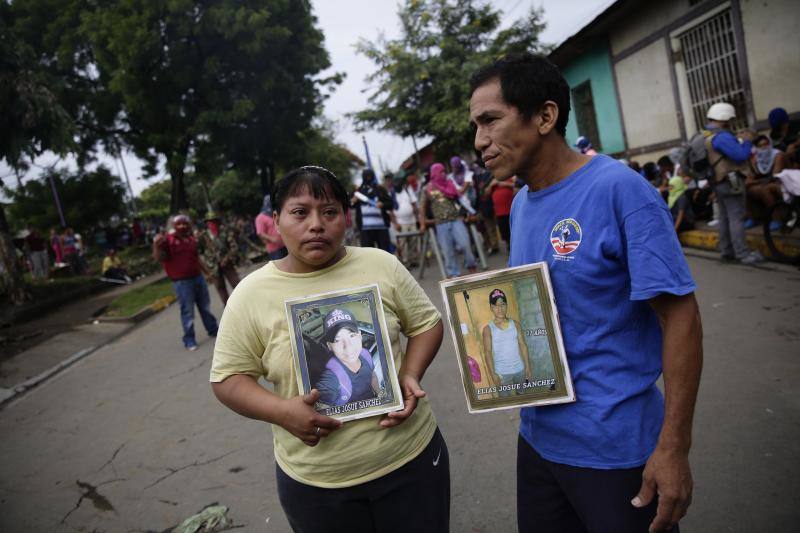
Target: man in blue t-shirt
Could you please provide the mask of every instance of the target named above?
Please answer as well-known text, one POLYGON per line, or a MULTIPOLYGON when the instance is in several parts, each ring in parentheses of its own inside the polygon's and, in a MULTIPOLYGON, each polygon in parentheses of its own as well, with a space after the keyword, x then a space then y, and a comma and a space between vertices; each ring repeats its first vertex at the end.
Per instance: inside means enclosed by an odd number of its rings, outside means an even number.
POLYGON ((688 458, 693 413, 702 365, 702 333, 694 285, 675 233, 667 206, 654 188, 626 166, 603 155, 588 156, 571 150, 564 139, 570 104, 569 87, 556 67, 543 57, 507 56, 476 72, 471 79, 470 119, 476 129, 475 147, 497 180, 517 176, 526 183, 512 204, 510 267, 542 261, 548 264, 577 399, 576 403, 522 409, 517 464, 518 529, 522 532, 612 531, 620 532, 676 530, 691 501, 692 482, 688 458), (655 384, 663 370, 665 399, 655 384))

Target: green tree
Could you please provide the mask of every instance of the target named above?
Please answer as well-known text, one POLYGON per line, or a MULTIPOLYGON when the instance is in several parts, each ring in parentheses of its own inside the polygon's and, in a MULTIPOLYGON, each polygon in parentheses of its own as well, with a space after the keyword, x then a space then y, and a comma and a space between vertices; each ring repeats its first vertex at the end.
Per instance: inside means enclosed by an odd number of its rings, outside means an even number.
POLYGON ((165 218, 169 215, 171 185, 169 180, 164 180, 153 183, 143 190, 136 199, 137 206, 139 210, 139 215, 144 218, 154 217, 165 218))
POLYGON ((407 0, 398 10, 402 34, 396 39, 388 40, 381 35, 375 43, 361 39, 356 49, 375 63, 377 70, 366 79, 376 88, 368 100, 369 107, 353 115, 360 129, 375 127, 390 131, 400 136, 434 136, 440 156, 469 149, 472 145, 472 135, 468 122, 469 73, 504 53, 525 51, 543 53, 550 49, 539 41, 539 34, 545 28, 541 9, 532 9, 526 18, 515 22, 507 30, 501 30, 501 13, 488 2, 477 0, 407 0))
POLYGON ((185 178, 191 166, 214 166, 213 160, 221 156, 252 178, 267 172, 269 165, 308 127, 320 103, 320 87, 336 82, 338 78, 316 79, 316 75, 330 65, 321 33, 315 26, 308 1, 267 0, 243 2, 236 0, 172 1, 120 0, 95 4, 81 16, 81 28, 91 44, 97 69, 108 81, 109 91, 120 98, 124 111, 119 120, 127 127, 123 137, 139 156, 154 164, 156 156, 163 156, 172 182, 170 212, 188 207, 185 178))
POLYGON ((346 148, 333 140, 335 136, 334 123, 326 119, 319 119, 314 127, 302 133, 298 147, 293 152, 289 167, 293 168, 304 165, 317 165, 331 170, 345 185, 349 185, 353 171, 359 166, 363 166, 364 162, 346 148))
POLYGON ((87 232, 125 211, 125 189, 121 180, 104 166, 100 166, 96 170, 89 172, 71 172, 64 170, 50 170, 39 179, 30 179, 21 186, 8 191, 13 202, 9 208, 10 217, 18 228, 22 228, 26 224, 31 224, 38 228, 43 229, 59 224, 59 218, 53 203, 49 180, 52 178, 58 191, 67 224, 79 231, 87 232))
MULTIPOLYGON (((14 19, 9 5, 4 1, 0 7, 0 80, 0 158, 17 171, 21 171, 27 168, 26 158, 33 158, 46 150, 63 151, 70 145, 72 124, 70 118, 48 86, 47 76, 37 69, 34 50, 18 37, 11 27, 14 19)), ((12 303, 21 304, 29 297, 11 238, 9 225, 4 208, 0 203, 0 260, 4 268, 4 283, 12 303)))

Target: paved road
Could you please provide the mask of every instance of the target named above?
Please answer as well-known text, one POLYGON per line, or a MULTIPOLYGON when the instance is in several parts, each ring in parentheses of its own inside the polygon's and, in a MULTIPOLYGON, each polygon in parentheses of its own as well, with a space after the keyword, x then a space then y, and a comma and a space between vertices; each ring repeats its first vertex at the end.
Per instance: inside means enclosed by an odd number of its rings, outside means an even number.
MULTIPOLYGON (((217 403, 206 384, 213 344, 201 334, 200 350, 191 353, 180 348, 178 310, 174 306, 0 411, 0 532, 109 531, 163 531, 215 501, 230 507, 230 517, 247 532, 284 532, 289 530, 277 501, 270 427, 240 418, 217 403)), ((697 281, 705 331, 706 363, 696 419, 692 460, 696 484, 694 503, 682 531, 792 531, 800 515, 800 395, 797 388, 800 366, 800 272, 791 269, 765 270, 723 264, 703 258, 689 257, 697 281)), ((503 532, 515 530, 514 468, 518 417, 514 411, 469 416, 466 412, 449 334, 424 383, 450 449, 452 474, 452 532, 503 532)), ((425 279, 423 285, 441 309, 435 279, 425 279)))

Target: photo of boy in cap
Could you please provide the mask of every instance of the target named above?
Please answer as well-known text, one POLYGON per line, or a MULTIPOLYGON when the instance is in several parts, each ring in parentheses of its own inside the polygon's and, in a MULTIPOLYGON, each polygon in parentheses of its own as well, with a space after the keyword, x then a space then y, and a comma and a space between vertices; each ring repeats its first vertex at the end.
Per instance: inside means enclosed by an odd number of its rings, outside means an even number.
POLYGON ((342 405, 352 402, 375 398, 379 390, 379 379, 371 354, 363 347, 362 334, 353 313, 344 307, 331 309, 325 316, 323 322, 323 340, 328 351, 329 358, 315 387, 320 393, 320 402, 329 405, 342 405))
POLYGON ((489 370, 489 378, 499 390, 500 397, 506 397, 515 394, 523 394, 519 389, 509 390, 500 388, 500 386, 523 382, 531 379, 532 373, 528 355, 528 349, 524 341, 521 327, 517 321, 507 316, 508 300, 505 293, 497 287, 489 293, 489 303, 494 317, 484 328, 482 334, 486 364, 489 370))

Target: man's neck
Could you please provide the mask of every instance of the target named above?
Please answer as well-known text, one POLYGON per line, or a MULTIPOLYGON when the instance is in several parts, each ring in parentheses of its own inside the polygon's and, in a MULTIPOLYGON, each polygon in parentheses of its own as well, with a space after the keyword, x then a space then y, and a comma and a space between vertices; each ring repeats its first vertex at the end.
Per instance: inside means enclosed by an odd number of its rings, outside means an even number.
POLYGON ((569 176, 591 160, 591 156, 584 155, 574 151, 567 146, 563 138, 556 134, 549 136, 539 147, 538 152, 532 159, 527 172, 521 172, 517 175, 526 183, 531 191, 538 191, 556 184, 569 176))

